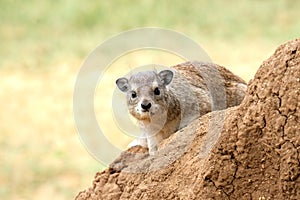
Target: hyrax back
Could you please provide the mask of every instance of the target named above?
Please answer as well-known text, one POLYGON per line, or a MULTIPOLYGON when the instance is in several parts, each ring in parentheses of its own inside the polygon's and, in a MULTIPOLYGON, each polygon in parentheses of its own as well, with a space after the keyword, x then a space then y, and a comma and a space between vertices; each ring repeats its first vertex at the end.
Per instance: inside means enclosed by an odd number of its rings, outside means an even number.
POLYGON ((224 109, 228 107, 239 105, 243 99, 247 87, 245 81, 235 75, 225 68, 212 63, 192 62, 187 62, 172 67, 168 70, 164 70, 158 73, 151 71, 140 72, 132 75, 129 79, 125 78, 119 78, 116 82, 119 89, 126 93, 127 103, 130 114, 137 119, 142 131, 142 136, 138 139, 131 145, 140 145, 148 147, 150 154, 154 154, 160 141, 169 136, 195 119, 211 111, 216 110, 224 109))

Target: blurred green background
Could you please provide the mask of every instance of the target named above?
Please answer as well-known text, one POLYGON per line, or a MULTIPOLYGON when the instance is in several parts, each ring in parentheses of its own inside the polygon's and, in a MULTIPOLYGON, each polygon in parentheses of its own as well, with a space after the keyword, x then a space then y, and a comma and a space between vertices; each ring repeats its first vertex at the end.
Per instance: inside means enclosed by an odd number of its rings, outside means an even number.
POLYGON ((95 173, 104 167, 91 157, 80 142, 73 119, 72 106, 73 89, 76 77, 81 64, 87 55, 99 44, 109 37, 126 30, 141 27, 159 27, 169 29, 183 33, 201 45, 215 62, 228 68, 248 81, 253 77, 259 65, 273 53, 277 46, 289 40, 299 37, 300 29, 300 1, 288 0, 228 0, 224 1, 216 0, 205 1, 187 0, 158 1, 144 0, 78 1, 80 0, 26 1, 0 0, 0 145, 0 199, 73 199, 78 192, 89 186, 95 173))

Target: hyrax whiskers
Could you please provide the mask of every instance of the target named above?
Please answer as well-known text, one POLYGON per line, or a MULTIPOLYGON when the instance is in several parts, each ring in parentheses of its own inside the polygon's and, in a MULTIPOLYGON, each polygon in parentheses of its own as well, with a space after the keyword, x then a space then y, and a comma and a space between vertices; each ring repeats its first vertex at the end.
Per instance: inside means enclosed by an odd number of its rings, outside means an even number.
POLYGON ((142 132, 142 135, 131 143, 130 146, 140 145, 148 148, 151 156, 157 151, 158 145, 161 141, 188 124, 193 120, 213 110, 219 110, 234 106, 239 105, 243 99, 247 88, 246 82, 223 67, 212 63, 194 62, 187 62, 171 67, 170 69, 164 70, 158 73, 154 71, 145 71, 134 74, 128 79, 123 77, 116 80, 116 85, 121 91, 126 93, 127 103, 128 109, 130 114, 137 119, 139 125, 142 132))

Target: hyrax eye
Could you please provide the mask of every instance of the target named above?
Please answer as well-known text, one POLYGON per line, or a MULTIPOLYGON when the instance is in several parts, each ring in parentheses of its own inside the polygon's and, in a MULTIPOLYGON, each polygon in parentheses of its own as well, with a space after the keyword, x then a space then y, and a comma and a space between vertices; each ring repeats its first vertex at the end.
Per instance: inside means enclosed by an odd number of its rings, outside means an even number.
POLYGON ((131 97, 134 98, 138 97, 137 96, 136 92, 134 91, 131 92, 131 97))
POLYGON ((159 88, 155 88, 154 91, 155 96, 156 95, 160 95, 160 89, 159 88))

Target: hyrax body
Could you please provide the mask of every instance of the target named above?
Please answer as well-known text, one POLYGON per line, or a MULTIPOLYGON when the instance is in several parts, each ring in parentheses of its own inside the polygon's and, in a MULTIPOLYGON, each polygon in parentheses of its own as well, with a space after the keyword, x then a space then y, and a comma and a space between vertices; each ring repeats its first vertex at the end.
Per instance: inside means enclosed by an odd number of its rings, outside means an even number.
POLYGON ((243 99, 247 88, 245 81, 235 75, 225 68, 212 63, 192 62, 187 62, 172 67, 168 70, 164 70, 158 73, 154 71, 147 71, 134 74, 128 79, 123 77, 116 80, 117 87, 123 92, 127 93, 127 103, 130 114, 137 119, 142 133, 141 137, 132 142, 129 146, 141 145, 148 148, 152 156, 157 150, 158 145, 163 139, 168 137, 179 129, 185 126, 193 120, 211 111, 224 109, 228 107, 239 105, 243 99))

